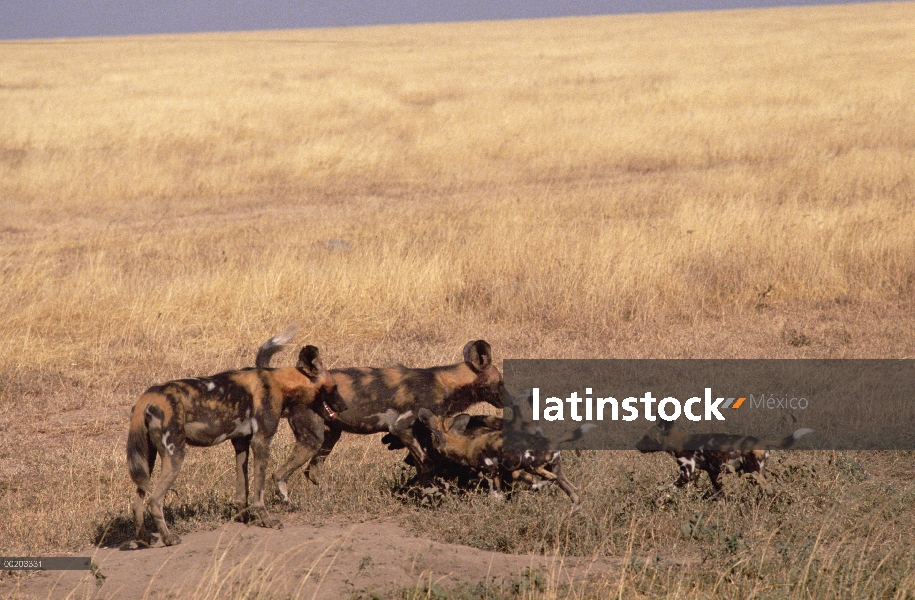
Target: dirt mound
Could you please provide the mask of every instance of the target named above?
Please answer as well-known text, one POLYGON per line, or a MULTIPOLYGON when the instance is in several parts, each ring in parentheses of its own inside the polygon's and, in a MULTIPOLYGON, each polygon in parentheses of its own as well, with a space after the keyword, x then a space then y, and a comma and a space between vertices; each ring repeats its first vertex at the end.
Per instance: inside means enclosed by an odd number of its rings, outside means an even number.
POLYGON ((305 597, 334 599, 364 593, 437 585, 446 588, 462 584, 516 585, 532 574, 553 585, 597 577, 614 568, 619 560, 594 560, 502 554, 414 537, 398 524, 373 522, 353 524, 289 525, 278 531, 232 523, 218 529, 185 534, 180 545, 168 548, 158 543, 154 548, 128 551, 115 548, 93 548, 79 555, 92 555, 97 571, 38 572, 0 583, 0 596, 18 597, 141 598, 305 597))

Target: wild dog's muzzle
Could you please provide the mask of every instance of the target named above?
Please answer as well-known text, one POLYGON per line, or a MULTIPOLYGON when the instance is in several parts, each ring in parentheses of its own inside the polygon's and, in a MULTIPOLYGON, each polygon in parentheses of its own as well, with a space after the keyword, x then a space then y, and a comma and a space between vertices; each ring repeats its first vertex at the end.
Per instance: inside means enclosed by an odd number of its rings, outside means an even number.
POLYGON ((329 419, 333 421, 337 419, 337 412, 332 409, 326 400, 322 400, 323 407, 329 419))

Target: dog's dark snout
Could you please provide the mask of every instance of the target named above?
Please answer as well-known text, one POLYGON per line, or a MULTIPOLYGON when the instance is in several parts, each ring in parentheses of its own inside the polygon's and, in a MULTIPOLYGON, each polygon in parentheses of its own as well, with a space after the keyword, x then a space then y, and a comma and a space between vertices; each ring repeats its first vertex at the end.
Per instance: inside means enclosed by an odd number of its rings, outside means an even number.
POLYGON ((331 390, 325 390, 324 401, 336 412, 342 412, 348 410, 349 406, 348 404, 339 393, 336 385, 335 384, 331 390))

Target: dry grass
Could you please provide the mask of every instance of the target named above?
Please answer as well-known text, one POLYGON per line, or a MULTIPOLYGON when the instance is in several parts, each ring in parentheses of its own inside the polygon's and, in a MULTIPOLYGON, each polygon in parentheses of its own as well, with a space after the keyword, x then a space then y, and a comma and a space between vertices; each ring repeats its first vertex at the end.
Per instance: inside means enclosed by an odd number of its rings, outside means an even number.
MULTIPOLYGON (((98 538, 107 524, 122 532, 130 493, 122 448, 128 409, 147 384, 251 364, 256 346, 294 319, 334 366, 400 362, 416 366, 454 362, 466 340, 484 336, 503 357, 915 357, 915 115, 909 106, 915 83, 915 4, 897 3, 812 8, 377 28, 0 44, 0 273, 0 433, 0 555, 78 548, 98 538)), ((687 494, 656 509, 654 484, 671 476, 672 464, 629 454, 589 454, 568 469, 587 497, 582 515, 565 522, 561 497, 522 497, 506 509, 475 498, 453 499, 434 515, 391 496, 398 459, 373 439, 346 439, 325 470, 331 497, 345 501, 351 517, 399 516, 432 535, 503 550, 625 555, 701 553, 710 560, 698 571, 661 572, 639 561, 607 585, 652 596, 905 596, 915 589, 905 543, 915 532, 907 454, 793 454, 785 458, 781 495, 761 499, 752 488, 737 490, 739 501, 712 504, 687 494), (487 511, 509 525, 506 533, 466 527, 463 517, 487 511), (847 477, 849 463, 868 476, 847 477)), ((229 515, 230 450, 193 451, 169 504, 180 531, 221 522, 229 515)), ((312 516, 309 500, 316 494, 297 478, 293 488, 303 519, 312 516)))

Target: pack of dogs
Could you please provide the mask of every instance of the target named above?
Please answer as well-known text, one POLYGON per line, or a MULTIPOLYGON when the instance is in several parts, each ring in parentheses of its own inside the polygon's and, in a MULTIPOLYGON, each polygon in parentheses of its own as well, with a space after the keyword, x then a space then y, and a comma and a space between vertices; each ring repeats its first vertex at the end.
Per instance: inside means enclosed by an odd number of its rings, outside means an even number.
MULTIPOLYGON (((417 471, 408 485, 427 484, 436 477, 487 481, 492 497, 503 499, 503 482, 522 482, 534 491, 556 485, 570 498, 573 512, 580 503, 579 492, 562 471, 560 444, 580 439, 593 425, 584 425, 557 439, 549 439, 519 416, 529 408, 530 395, 512 396, 506 389, 500 371, 494 366, 490 344, 476 339, 465 344, 461 363, 423 368, 402 367, 326 369, 315 346, 302 346, 295 367, 271 367, 271 358, 289 345, 296 332, 292 325, 260 346, 254 367, 171 381, 148 388, 133 406, 127 440, 127 467, 137 491, 131 505, 137 533, 131 547, 150 547, 154 542, 144 523, 147 508, 166 547, 180 543, 180 538, 167 529, 163 501, 180 472, 188 445, 206 447, 231 441, 236 455, 236 515, 244 521, 279 529, 283 524, 266 510, 266 471, 272 440, 284 418, 291 428, 295 442, 288 458, 271 477, 280 501, 289 503, 288 478, 298 469, 319 486, 316 468, 328 457, 343 433, 366 435, 384 433, 381 441, 393 450, 408 449, 405 461, 417 471), (471 415, 464 411, 480 402, 505 411, 508 418, 491 415, 471 415), (526 449, 514 450, 504 447, 507 432, 526 449), (151 477, 158 457, 163 467, 153 488, 151 477), (253 458, 253 481, 249 487, 249 458, 253 458)), ((754 438, 713 434, 690 435, 673 423, 662 422, 635 445, 642 452, 668 451, 677 461, 681 475, 672 485, 679 487, 695 482, 701 470, 708 473, 716 492, 722 490, 717 476, 728 467, 762 476, 770 448, 789 448, 810 429, 800 429, 784 439, 767 441, 754 438)))

